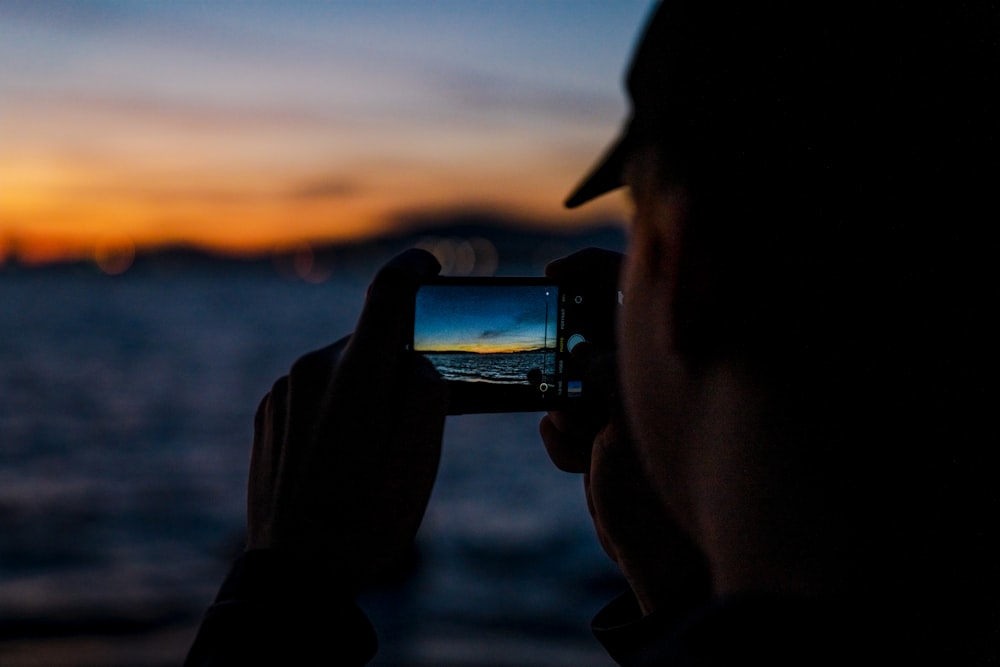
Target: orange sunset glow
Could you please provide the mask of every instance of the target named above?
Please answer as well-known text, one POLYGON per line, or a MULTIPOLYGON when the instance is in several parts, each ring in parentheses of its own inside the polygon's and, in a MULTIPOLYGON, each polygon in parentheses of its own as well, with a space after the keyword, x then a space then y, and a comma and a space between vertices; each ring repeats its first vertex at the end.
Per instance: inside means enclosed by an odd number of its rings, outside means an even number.
POLYGON ((492 344, 477 342, 470 342, 453 345, 436 347, 430 346, 421 347, 420 351, 424 353, 455 352, 461 352, 477 354, 510 354, 524 352, 537 351, 538 348, 530 345, 513 346, 508 344, 492 344))
POLYGON ((614 133, 625 112, 620 79, 631 37, 650 3, 634 1, 618 3, 262 3, 249 6, 224 3, 18 3, 0 6, 0 263, 14 259, 27 264, 91 257, 112 271, 138 249, 181 244, 229 254, 258 253, 297 242, 361 239, 389 231, 408 213, 482 209, 552 228, 623 217, 621 198, 611 196, 580 212, 563 211, 560 202, 614 133))

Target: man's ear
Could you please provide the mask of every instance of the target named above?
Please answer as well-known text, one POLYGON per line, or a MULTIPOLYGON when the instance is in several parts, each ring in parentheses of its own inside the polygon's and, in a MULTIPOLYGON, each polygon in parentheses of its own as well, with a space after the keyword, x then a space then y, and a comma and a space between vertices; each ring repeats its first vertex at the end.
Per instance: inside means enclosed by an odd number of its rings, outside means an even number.
POLYGON ((652 196, 653 202, 652 231, 656 238, 655 244, 659 246, 660 265, 659 270, 664 272, 667 283, 675 291, 680 277, 680 269, 685 248, 684 237, 688 222, 689 208, 688 192, 685 186, 673 183, 655 190, 652 196))
POLYGON ((643 252, 649 253, 644 259, 649 271, 649 277, 661 298, 659 308, 666 319, 666 324, 671 341, 677 341, 678 312, 677 308, 681 285, 684 275, 682 268, 685 257, 685 230, 688 224, 689 200, 687 189, 683 186, 659 184, 643 193, 646 198, 641 204, 645 212, 643 252))
POLYGON ((686 246, 685 240, 690 210, 690 198, 687 186, 672 179, 666 174, 656 147, 648 146, 636 151, 625 165, 624 180, 628 184, 634 208, 632 234, 629 250, 630 278, 643 295, 644 307, 649 310, 644 319, 651 326, 656 328, 655 335, 673 347, 676 341, 676 307, 686 246))

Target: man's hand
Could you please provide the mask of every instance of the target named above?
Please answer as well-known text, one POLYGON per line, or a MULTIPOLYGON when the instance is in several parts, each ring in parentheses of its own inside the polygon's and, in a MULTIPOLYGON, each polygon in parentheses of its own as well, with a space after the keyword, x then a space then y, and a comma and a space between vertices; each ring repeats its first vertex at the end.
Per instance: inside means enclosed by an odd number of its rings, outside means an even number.
MULTIPOLYGON (((587 503, 601 545, 626 577, 645 614, 657 609, 692 604, 709 594, 708 569, 703 556, 668 513, 658 489, 652 484, 626 426, 620 405, 612 404, 605 411, 551 412, 542 419, 540 432, 550 458, 557 467, 567 472, 582 473, 587 503)), ((545 270, 548 275, 564 279, 616 281, 621 255, 588 249, 552 264, 545 270)), ((588 365, 590 384, 616 385, 614 353, 582 345, 574 349, 574 355, 588 365)), ((618 393, 606 386, 599 392, 613 397, 618 393)))
POLYGON ((248 493, 248 549, 279 549, 297 556, 327 559, 338 568, 344 581, 362 582, 406 551, 420 525, 437 472, 446 406, 445 386, 428 361, 406 350, 414 293, 421 281, 441 270, 433 256, 415 249, 396 257, 378 272, 353 335, 300 358, 263 399, 257 412, 248 493))

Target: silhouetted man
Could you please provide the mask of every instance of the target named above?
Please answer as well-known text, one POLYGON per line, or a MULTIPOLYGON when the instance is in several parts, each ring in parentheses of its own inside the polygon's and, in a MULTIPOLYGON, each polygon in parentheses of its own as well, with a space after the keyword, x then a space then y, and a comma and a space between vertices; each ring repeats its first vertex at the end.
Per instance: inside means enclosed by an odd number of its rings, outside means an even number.
MULTIPOLYGON (((631 238, 620 279, 624 297, 617 352, 582 349, 596 374, 615 368, 620 401, 595 420, 593 414, 551 413, 541 421, 542 438, 557 467, 582 474, 598 537, 631 586, 595 618, 596 634, 621 664, 973 664, 997 659, 997 503, 987 424, 986 312, 997 302, 983 229, 996 224, 997 10, 991 3, 958 3, 933 9, 899 2, 840 5, 668 2, 657 8, 633 57, 628 79, 632 110, 621 135, 568 201, 571 207, 624 185, 635 202, 631 238)), ((410 251, 377 275, 353 337, 301 358, 264 399, 258 412, 249 491, 249 543, 208 614, 188 660, 192 665, 249 662, 363 664, 375 651, 374 632, 352 600, 355 587, 408 546, 416 531, 434 481, 446 402, 441 381, 421 358, 403 352, 407 323, 398 317, 420 280, 439 270, 430 255, 410 251)), ((617 274, 619 257, 587 251, 551 265, 550 274, 617 274)))

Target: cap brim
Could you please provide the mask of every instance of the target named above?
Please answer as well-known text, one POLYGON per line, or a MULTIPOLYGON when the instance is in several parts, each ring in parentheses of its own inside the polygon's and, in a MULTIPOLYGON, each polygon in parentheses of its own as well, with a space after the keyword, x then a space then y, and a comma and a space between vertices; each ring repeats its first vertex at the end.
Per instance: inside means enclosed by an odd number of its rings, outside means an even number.
POLYGON ((623 183, 622 174, 625 162, 629 152, 629 138, 627 130, 607 149, 602 157, 591 171, 566 199, 564 203, 566 208, 575 208, 599 196, 621 187, 623 183))

